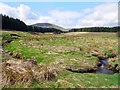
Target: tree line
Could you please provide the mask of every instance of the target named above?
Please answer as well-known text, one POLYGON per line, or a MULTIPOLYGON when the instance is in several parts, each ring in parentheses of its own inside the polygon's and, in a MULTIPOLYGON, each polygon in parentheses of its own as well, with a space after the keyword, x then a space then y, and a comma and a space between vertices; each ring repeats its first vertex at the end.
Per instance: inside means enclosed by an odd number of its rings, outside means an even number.
POLYGON ((120 28, 120 27, 116 26, 117 27, 92 27, 86 28, 82 28, 72 29, 68 31, 70 32, 117 32, 120 28))
POLYGON ((2 29, 5 29, 10 30, 8 29, 13 30, 26 31, 27 31, 27 26, 24 22, 19 20, 20 19, 15 19, 11 17, 4 15, 0 14, 2 15, 2 29))
POLYGON ((48 32, 61 32, 63 31, 53 28, 46 28, 38 27, 30 25, 27 25, 22 21, 18 19, 15 19, 6 15, 4 15, 0 14, 2 17, 2 29, 13 30, 21 31, 32 32, 39 32, 43 33, 48 32))

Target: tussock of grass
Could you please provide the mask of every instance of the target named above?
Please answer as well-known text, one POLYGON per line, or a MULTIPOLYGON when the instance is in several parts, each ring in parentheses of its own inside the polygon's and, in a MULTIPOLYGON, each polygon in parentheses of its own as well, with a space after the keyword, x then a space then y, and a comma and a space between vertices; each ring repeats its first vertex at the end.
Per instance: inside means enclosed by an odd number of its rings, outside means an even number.
POLYGON ((39 82, 43 80, 51 80, 55 78, 58 74, 58 73, 60 70, 58 66, 59 65, 51 65, 39 64, 35 65, 29 61, 13 60, 15 61, 11 60, 9 60, 7 61, 2 63, 2 73, 3 77, 1 78, 3 78, 2 83, 4 85, 10 85, 19 84, 17 83, 22 84, 27 84, 27 85, 32 83, 34 81, 39 82))
POLYGON ((25 69, 18 66, 19 67, 13 67, 15 66, 11 67, 9 67, 5 65, 10 63, 3 63, 3 67, 2 76, 3 74, 2 81, 3 81, 2 84, 5 85, 11 85, 19 83, 23 83, 21 84, 26 83, 30 83, 31 82, 33 78, 32 77, 32 73, 33 75, 32 71, 28 70, 25 69))
POLYGON ((36 80, 40 80, 38 81, 43 80, 51 80, 55 78, 58 74, 60 70, 61 69, 57 66, 59 65, 55 65, 51 64, 53 65, 44 65, 41 67, 36 68, 36 70, 34 72, 36 80))

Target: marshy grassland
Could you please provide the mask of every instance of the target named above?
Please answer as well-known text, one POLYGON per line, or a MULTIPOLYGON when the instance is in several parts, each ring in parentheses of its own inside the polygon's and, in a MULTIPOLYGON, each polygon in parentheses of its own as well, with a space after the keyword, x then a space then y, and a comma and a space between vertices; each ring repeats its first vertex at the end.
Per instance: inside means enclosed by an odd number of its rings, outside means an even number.
MULTIPOLYGON (((12 77, 12 72, 14 72, 15 68, 19 70, 21 70, 18 68, 26 67, 23 65, 27 65, 26 62, 33 58, 37 64, 36 65, 32 65, 28 64, 29 68, 29 69, 32 74, 24 73, 26 69, 20 69, 24 71, 23 72, 20 77, 20 76, 15 73, 16 74, 16 78, 18 75, 20 78, 10 79, 8 83, 8 81, 4 82, 4 87, 17 87, 15 88, 21 87, 42 88, 95 88, 117 88, 119 83, 118 82, 118 75, 120 74, 116 73, 111 75, 105 74, 83 73, 75 73, 65 70, 64 67, 69 66, 70 66, 75 69, 84 68, 93 68, 96 64, 98 58, 91 56, 91 52, 95 50, 99 51, 100 52, 109 56, 111 53, 111 49, 114 53, 119 54, 120 50, 118 50, 118 40, 117 33, 97 32, 86 33, 84 32, 75 32, 58 34, 46 33, 32 33, 28 32, 10 31, 0 31, 2 35, 2 41, 0 44, 4 45, 3 46, 3 50, 4 54, 2 54, 3 66, 5 67, 6 63, 10 63, 10 66, 7 66, 7 68, 14 66, 14 70, 13 68, 10 74, 9 71, 12 69, 7 69, 3 68, 4 78, 7 73, 9 78, 12 77), (24 82, 28 82, 28 84, 24 84, 24 82), (24 78, 25 76, 25 80, 23 80, 24 78), (19 81, 19 83, 15 82, 19 81), (15 62, 17 63, 12 63, 15 62), (9 83, 12 82, 14 83, 9 83)), ((112 67, 113 66, 118 63, 119 60, 117 56, 116 58, 112 58, 112 60, 108 60, 112 67)))

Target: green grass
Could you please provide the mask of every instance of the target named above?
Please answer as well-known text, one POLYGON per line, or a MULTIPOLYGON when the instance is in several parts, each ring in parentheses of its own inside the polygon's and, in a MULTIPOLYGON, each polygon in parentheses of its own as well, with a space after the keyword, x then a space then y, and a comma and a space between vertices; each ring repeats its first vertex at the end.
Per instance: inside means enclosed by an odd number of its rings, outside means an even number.
POLYGON ((72 73, 68 71, 65 71, 61 72, 57 78, 57 80, 52 81, 48 82, 44 81, 40 83, 36 84, 38 83, 35 84, 31 84, 30 87, 39 88, 82 88, 86 87, 87 88, 92 87, 90 88, 94 87, 101 88, 101 87, 105 88, 105 87, 109 88, 113 86, 116 86, 117 88, 118 84, 118 74, 111 75, 99 74, 84 74, 76 73, 72 73))
MULTIPOLYGON (((34 56, 36 59, 38 63, 45 63, 47 64, 55 62, 59 62, 60 65, 71 65, 75 68, 88 67, 93 67, 95 64, 97 60, 97 58, 93 56, 90 56, 90 52, 94 50, 97 50, 103 53, 107 53, 108 57, 111 53, 109 51, 111 48, 116 54, 118 51, 118 39, 115 33, 91 33, 75 35, 59 34, 61 35, 47 34, 42 34, 40 33, 36 34, 32 34, 27 32, 23 32, 13 31, 15 32, 9 31, 2 31, 3 34, 7 34, 8 35, 12 33, 21 36, 19 39, 16 39, 6 46, 3 48, 6 50, 8 50, 14 53, 20 53, 23 60, 25 60, 34 56)), ((37 88, 67 88, 92 87, 114 87, 118 86, 118 74, 111 75, 99 74, 88 74, 74 73, 64 70, 58 74, 58 75, 55 80, 51 81, 46 81, 40 82, 38 83, 34 82, 28 87, 37 88)), ((113 65, 116 64, 118 59, 116 59, 116 60, 113 64, 113 65)), ((16 87, 18 86, 13 86, 16 87)))

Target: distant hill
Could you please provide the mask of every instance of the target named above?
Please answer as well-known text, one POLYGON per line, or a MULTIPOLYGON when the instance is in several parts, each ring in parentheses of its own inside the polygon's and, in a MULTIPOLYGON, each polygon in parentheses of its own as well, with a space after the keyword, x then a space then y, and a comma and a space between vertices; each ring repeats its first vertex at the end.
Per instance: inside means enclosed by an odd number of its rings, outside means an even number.
POLYGON ((47 28, 52 28, 53 26, 53 24, 47 23, 37 23, 32 25, 35 26, 47 28))
POLYGON ((63 31, 68 31, 68 29, 66 29, 57 25, 56 25, 49 23, 37 23, 30 26, 33 26, 45 28, 52 28, 57 29, 63 31))

